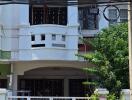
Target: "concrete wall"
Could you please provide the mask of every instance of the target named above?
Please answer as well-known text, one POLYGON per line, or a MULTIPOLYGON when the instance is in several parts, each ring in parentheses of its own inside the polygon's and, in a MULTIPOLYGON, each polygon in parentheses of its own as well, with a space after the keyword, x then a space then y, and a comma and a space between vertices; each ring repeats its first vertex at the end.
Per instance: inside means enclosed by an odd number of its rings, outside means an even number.
MULTIPOLYGON (((13 63, 14 69, 14 73, 18 75, 23 75, 24 73, 24 72, 35 69, 40 68, 44 68, 49 67, 50 68, 54 67, 63 68, 71 68, 80 69, 84 67, 86 67, 86 64, 87 63, 76 61, 65 61, 61 60, 57 61, 56 59, 56 61, 52 60, 46 61, 47 60, 43 61, 30 61, 16 62, 13 63)), ((87 64, 87 66, 88 66, 92 67, 94 65, 90 64, 87 64)))
POLYGON ((68 6, 68 24, 67 26, 57 25, 36 25, 30 26, 29 21, 29 5, 19 4, 8 4, 1 7, 0 8, 0 13, 2 17, 0 18, 1 28, 0 40, 1 42, 0 46, 1 50, 6 51, 10 51, 11 53, 11 59, 14 60, 46 60, 62 60, 60 59, 69 60, 77 60, 77 58, 75 55, 78 51, 78 7, 76 6, 68 6), (31 48, 32 44, 37 44, 39 43, 43 44, 44 42, 46 46, 45 47, 35 48, 31 48), (65 45, 65 47, 53 47, 51 46, 53 42, 58 45, 61 44, 65 45), (42 41, 41 42, 39 34, 40 36, 41 34, 45 34, 46 36, 46 40, 44 41, 42 41), (31 41, 31 36, 32 34, 36 35, 37 39, 35 42, 31 41), (52 41, 52 37, 51 34, 53 34, 57 35, 57 37, 56 41, 52 41), (66 40, 65 41, 61 41, 61 35, 65 35, 66 36, 66 40))

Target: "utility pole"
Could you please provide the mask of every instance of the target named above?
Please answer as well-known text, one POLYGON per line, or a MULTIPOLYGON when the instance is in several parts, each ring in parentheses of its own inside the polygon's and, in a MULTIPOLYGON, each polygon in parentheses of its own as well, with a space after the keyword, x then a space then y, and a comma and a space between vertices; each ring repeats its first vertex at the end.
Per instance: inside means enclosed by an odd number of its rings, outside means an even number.
POLYGON ((132 2, 130 1, 128 5, 128 40, 129 54, 129 77, 130 91, 130 100, 132 100, 132 2))

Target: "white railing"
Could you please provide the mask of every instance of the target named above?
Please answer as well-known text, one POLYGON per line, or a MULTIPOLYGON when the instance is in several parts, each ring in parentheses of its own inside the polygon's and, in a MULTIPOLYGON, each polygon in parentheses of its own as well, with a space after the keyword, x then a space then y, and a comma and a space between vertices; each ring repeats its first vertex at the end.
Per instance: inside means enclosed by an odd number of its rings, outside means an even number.
POLYGON ((89 100, 92 98, 88 97, 47 97, 33 96, 10 96, 6 97, 9 98, 6 100, 89 100))

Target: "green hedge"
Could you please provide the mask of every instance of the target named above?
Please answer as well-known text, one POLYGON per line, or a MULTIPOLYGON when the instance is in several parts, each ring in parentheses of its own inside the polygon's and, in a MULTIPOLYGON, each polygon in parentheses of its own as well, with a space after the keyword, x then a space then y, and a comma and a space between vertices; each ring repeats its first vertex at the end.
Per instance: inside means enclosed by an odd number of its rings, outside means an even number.
POLYGON ((0 50, 0 59, 10 59, 11 57, 11 52, 9 51, 4 51, 0 50))
POLYGON ((10 66, 12 65, 8 64, 0 64, 0 76, 5 76, 10 74, 11 68, 10 66))

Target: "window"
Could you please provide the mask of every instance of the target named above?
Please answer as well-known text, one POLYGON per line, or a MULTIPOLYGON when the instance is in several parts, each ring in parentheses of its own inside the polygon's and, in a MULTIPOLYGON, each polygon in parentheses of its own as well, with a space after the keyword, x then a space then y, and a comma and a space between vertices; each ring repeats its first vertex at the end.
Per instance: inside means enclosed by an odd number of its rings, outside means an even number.
POLYGON ((128 10, 126 9, 120 9, 120 22, 127 22, 128 20, 128 10))
POLYGON ((52 40, 56 40, 56 35, 54 34, 52 34, 52 40))
POLYGON ((35 41, 35 35, 31 35, 31 41, 35 41))
POLYGON ((62 41, 65 41, 66 40, 66 36, 64 35, 62 35, 62 41))
POLYGON ((45 35, 43 34, 41 34, 41 40, 45 40, 45 35))
MULTIPOLYGON (((98 29, 98 18, 97 14, 91 13, 90 11, 91 7, 80 7, 79 10, 79 22, 82 29, 90 29, 91 30, 98 29)), ((97 7, 92 7, 95 8, 97 7)))
POLYGON ((30 6, 29 17, 30 24, 36 25, 37 24, 53 24, 66 25, 67 23, 67 8, 65 7, 48 7, 45 5, 41 5, 41 3, 38 5, 34 5, 30 6))
POLYGON ((111 24, 116 24, 118 22, 122 22, 120 23, 125 22, 129 21, 128 20, 128 10, 126 9, 120 9, 119 15, 120 13, 119 19, 116 19, 118 15, 118 11, 115 9, 109 9, 109 18, 112 20, 108 23, 111 24))

